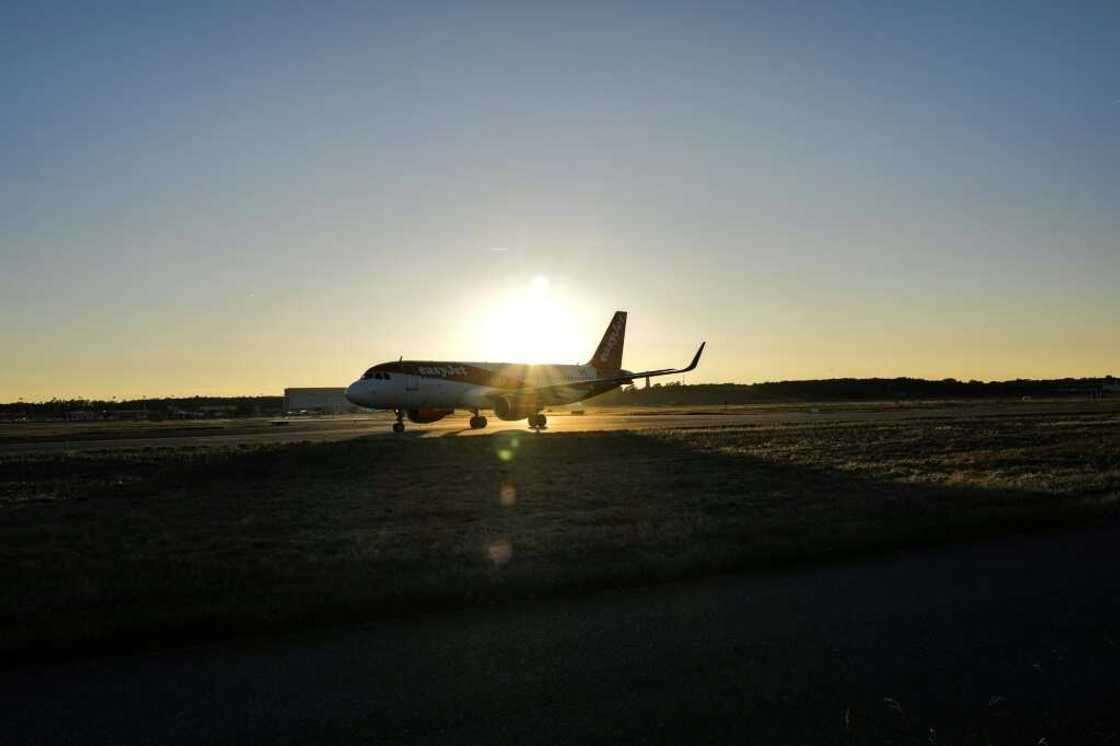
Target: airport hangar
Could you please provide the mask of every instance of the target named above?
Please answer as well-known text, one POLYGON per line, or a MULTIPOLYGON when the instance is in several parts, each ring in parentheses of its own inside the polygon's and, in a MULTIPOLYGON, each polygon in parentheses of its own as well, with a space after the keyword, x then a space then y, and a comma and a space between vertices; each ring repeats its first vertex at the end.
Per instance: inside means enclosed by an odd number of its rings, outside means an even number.
POLYGON ((283 410, 285 413, 300 412, 309 412, 334 414, 347 413, 355 413, 364 411, 345 398, 345 387, 321 387, 313 388, 305 387, 303 388, 284 388, 283 410))

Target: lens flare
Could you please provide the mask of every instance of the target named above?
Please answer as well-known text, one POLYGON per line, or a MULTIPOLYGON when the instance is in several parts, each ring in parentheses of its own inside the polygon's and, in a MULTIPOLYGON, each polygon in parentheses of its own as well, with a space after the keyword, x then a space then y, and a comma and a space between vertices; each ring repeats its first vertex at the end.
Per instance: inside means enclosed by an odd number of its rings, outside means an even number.
POLYGON ((520 438, 514 433, 498 433, 495 437, 496 454, 499 460, 503 462, 507 462, 512 461, 520 444, 520 438))
POLYGON ((511 559, 513 555, 512 543, 507 539, 500 539, 490 544, 487 548, 487 554, 491 562, 497 567, 507 564, 511 559))

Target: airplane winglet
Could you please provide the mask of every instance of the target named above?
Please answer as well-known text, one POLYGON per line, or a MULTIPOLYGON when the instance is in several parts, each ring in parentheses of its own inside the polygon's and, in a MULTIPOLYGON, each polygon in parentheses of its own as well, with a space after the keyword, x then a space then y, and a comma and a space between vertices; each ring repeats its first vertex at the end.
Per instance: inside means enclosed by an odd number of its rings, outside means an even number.
POLYGON ((680 370, 681 373, 688 372, 696 368, 698 364, 706 344, 706 341, 701 343, 691 362, 687 367, 680 370))

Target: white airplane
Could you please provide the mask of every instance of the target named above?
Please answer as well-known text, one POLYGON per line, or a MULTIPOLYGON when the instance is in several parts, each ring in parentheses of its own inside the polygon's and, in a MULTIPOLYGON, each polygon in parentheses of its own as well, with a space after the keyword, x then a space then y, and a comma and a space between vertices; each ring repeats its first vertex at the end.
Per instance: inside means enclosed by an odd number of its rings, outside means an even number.
POLYGON ((639 378, 685 373, 696 368, 706 343, 701 344, 690 364, 683 368, 631 372, 621 368, 627 312, 617 311, 592 357, 585 365, 528 365, 524 364, 402 360, 374 365, 346 389, 345 396, 353 404, 367 408, 394 410, 397 418, 392 430, 398 433, 405 431, 404 418, 416 423, 435 422, 459 409, 471 411, 470 428, 485 428, 487 421, 480 411, 492 410, 499 419, 510 421, 527 419, 530 428, 539 429, 546 427, 546 416, 539 412, 546 407, 573 403, 603 393, 639 378))

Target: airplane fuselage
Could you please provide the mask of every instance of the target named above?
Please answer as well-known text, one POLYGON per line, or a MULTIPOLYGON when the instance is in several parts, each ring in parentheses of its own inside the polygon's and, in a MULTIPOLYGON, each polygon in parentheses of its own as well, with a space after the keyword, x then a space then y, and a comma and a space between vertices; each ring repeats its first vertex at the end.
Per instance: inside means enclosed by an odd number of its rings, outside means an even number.
MULTIPOLYGON (((402 360, 375 365, 346 389, 346 397, 355 404, 374 409, 491 409, 496 400, 525 389, 595 380, 603 376, 604 371, 589 365, 531 365, 507 363, 402 360)), ((619 382, 597 386, 575 388, 566 396, 562 388, 549 404, 564 404, 576 402, 605 392, 617 387, 619 382)), ((625 370, 612 373, 625 376, 625 370)))
POLYGON ((404 416, 413 422, 428 423, 436 421, 458 409, 471 410, 470 428, 486 428, 486 418, 480 414, 484 410, 492 410, 499 419, 510 421, 526 419, 530 427, 539 430, 546 426, 547 418, 541 411, 548 407, 573 403, 607 392, 640 377, 648 378, 688 372, 697 367, 704 345, 700 346, 689 366, 679 369, 659 369, 632 373, 621 368, 627 313, 619 310, 614 315, 591 359, 585 365, 533 365, 510 363, 404 360, 375 364, 346 389, 346 398, 357 405, 373 409, 393 409, 397 415, 394 432, 404 432, 404 416))

